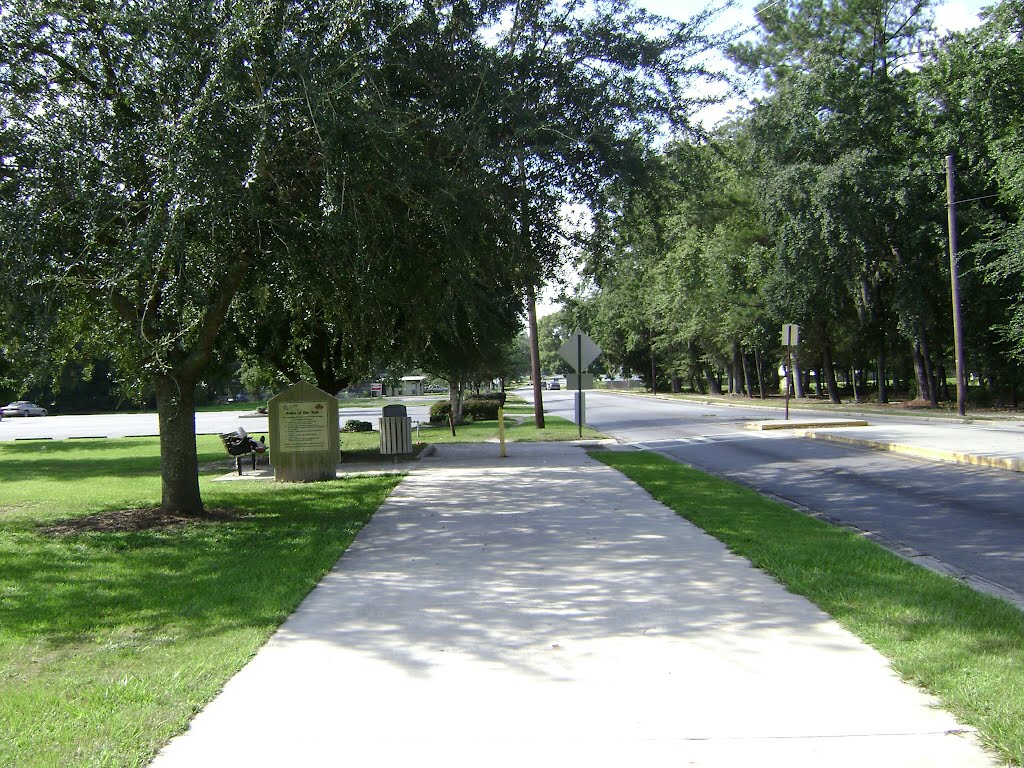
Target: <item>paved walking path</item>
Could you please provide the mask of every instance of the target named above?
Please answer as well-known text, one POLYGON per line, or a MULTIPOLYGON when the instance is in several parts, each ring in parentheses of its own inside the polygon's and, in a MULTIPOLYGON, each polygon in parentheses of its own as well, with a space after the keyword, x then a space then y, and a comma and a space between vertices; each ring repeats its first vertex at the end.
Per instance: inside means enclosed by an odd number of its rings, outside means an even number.
POLYGON ((567 444, 514 444, 502 460, 495 445, 441 446, 404 480, 329 574, 254 659, 153 763, 154 768, 200 768, 204 766, 517 766, 914 766, 967 768, 996 765, 977 745, 974 735, 891 672, 885 659, 841 629, 831 618, 668 510, 622 476, 567 444))

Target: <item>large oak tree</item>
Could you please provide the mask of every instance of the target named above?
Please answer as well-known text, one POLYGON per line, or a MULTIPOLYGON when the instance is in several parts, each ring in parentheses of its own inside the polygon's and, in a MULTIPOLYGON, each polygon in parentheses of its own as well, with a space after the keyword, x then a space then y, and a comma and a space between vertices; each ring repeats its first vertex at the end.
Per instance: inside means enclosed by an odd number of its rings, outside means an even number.
POLYGON ((334 0, 129 0, 125 2, 25 0, 0 12, 0 227, 4 308, 41 335, 31 346, 56 357, 106 355, 115 358, 123 380, 154 389, 160 418, 164 508, 202 512, 194 432, 194 390, 222 345, 238 342, 289 373, 310 373, 324 386, 335 390, 383 359, 414 360, 418 351, 439 350, 447 317, 450 343, 462 341, 468 318, 478 315, 476 344, 506 341, 478 336, 481 328, 514 329, 505 319, 565 245, 564 203, 598 200, 607 179, 624 176, 664 118, 681 125, 688 113, 685 87, 705 71, 689 57, 708 48, 700 25, 671 24, 639 12, 624 0, 588 4, 545 0, 378 0, 364 4, 334 0), (501 307, 499 323, 472 307, 501 307))

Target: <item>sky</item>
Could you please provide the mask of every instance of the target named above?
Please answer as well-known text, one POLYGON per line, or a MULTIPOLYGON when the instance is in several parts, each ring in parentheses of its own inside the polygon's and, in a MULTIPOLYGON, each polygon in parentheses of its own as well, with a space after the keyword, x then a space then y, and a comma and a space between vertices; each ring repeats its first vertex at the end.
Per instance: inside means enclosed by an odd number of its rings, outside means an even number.
MULTIPOLYGON (((940 31, 960 31, 976 25, 980 9, 995 0, 946 0, 937 4, 935 8, 936 22, 940 31)), ((654 13, 682 20, 689 18, 704 8, 706 4, 700 0, 636 0, 639 5, 654 13)), ((754 23, 753 7, 758 3, 753 0, 738 0, 736 7, 724 14, 722 20, 725 27, 732 23, 751 27, 754 23)))
MULTIPOLYGON (((979 22, 978 13, 985 7, 992 4, 993 0, 940 0, 934 7, 936 26, 940 32, 961 31, 976 26, 979 22)), ((703 9, 706 4, 703 0, 634 0, 637 4, 656 14, 682 20, 686 20, 703 9)), ((755 23, 753 9, 760 0, 737 0, 736 6, 724 13, 715 28, 726 29, 732 26, 753 27, 755 23)), ((559 290, 559 286, 548 286, 538 297, 538 315, 543 316, 557 311, 561 306, 554 302, 559 290)), ((708 113, 709 123, 724 116, 725 109, 716 108, 722 114, 708 113)), ((565 275, 568 282, 574 282, 573 275, 565 275)))

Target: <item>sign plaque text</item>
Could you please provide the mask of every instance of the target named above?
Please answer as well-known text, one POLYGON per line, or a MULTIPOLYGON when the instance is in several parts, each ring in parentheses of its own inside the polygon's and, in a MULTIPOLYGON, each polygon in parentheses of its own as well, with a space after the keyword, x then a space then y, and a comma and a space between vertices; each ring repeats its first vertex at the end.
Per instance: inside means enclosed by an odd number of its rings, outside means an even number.
POLYGON ((281 403, 280 428, 281 450, 285 452, 313 452, 329 450, 330 410, 325 402, 303 402, 281 403))

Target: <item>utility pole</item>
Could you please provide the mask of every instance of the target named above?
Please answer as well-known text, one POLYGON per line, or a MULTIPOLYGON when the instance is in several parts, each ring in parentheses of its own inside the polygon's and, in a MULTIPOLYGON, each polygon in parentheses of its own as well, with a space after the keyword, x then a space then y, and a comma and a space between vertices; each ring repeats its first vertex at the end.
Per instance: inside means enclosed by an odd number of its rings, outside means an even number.
POLYGON ((541 383, 541 368, 539 354, 538 326, 536 311, 536 290, 531 282, 527 288, 527 306, 531 367, 531 374, 534 402, 534 409, 535 425, 537 429, 545 429, 543 398, 541 383))
MULTIPOLYGON (((527 316, 529 336, 532 386, 533 390, 535 425, 536 429, 545 429, 543 398, 541 384, 541 368, 539 354, 539 344, 536 308, 536 287, 532 279, 527 286, 527 316)), ((520 235, 523 255, 530 254, 532 250, 530 230, 528 189, 526 177, 525 162, 521 153, 517 157, 520 186, 520 235)))
POLYGON ((963 330, 958 270, 958 246, 955 191, 955 161, 953 155, 946 155, 946 177, 950 268, 955 354, 955 362, 957 386, 957 411, 961 417, 965 416, 967 388, 963 339, 963 330))

